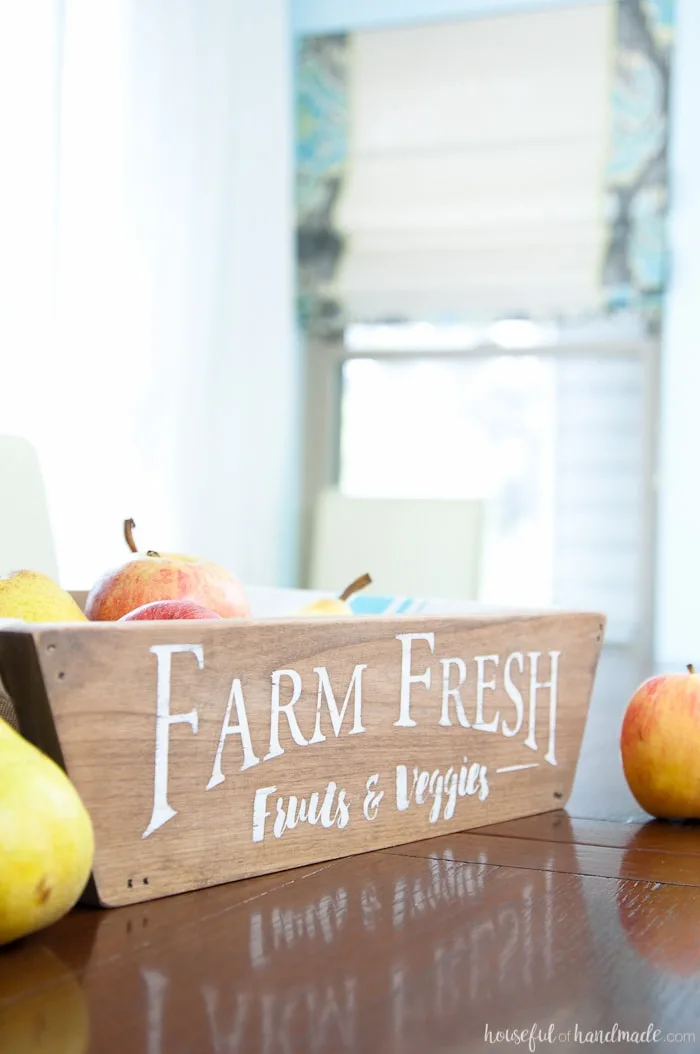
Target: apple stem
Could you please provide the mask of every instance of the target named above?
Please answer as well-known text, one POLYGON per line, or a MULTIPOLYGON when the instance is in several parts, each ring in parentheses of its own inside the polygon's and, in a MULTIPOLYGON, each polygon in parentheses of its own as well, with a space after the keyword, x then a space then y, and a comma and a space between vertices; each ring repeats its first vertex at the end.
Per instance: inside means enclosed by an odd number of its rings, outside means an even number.
POLYGON ((152 550, 148 550, 145 556, 158 558, 160 557, 160 553, 152 550))
POLYGON ((352 595, 371 584, 372 580, 369 574, 365 573, 350 583, 340 595, 340 600, 347 601, 352 595))
POLYGON ((687 667, 688 671, 691 675, 695 673, 694 666, 693 664, 688 664, 687 667))
POLYGON ((133 535, 133 531, 136 525, 133 519, 126 519, 124 522, 124 536, 127 544, 132 553, 137 553, 138 551, 133 535))

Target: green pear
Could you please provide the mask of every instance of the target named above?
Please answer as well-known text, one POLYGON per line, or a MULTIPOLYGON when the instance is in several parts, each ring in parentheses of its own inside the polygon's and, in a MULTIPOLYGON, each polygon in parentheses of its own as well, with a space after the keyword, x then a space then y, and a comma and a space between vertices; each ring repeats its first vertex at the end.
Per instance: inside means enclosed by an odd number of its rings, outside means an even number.
POLYGON ((72 596, 48 576, 42 573, 29 570, 17 570, 4 577, 0 577, 0 619, 18 619, 29 623, 74 622, 88 621, 72 596))
POLYGON ((0 719, 0 895, 0 946, 50 925, 68 912, 75 904, 84 890, 91 871, 94 854, 94 835, 91 819, 75 788, 64 771, 47 756, 0 719))

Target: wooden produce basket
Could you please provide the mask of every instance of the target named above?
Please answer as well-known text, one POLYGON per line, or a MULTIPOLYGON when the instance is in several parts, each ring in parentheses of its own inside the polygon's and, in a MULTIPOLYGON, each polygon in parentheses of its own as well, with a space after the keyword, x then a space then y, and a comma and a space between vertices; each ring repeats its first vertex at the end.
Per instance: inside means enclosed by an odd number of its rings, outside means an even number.
POLYGON ((591 612, 419 615, 248 620, 21 625, 0 629, 0 674, 14 706, 21 732, 65 768, 92 816, 96 840, 94 871, 85 898, 103 906, 118 906, 503 821, 564 806, 571 790, 604 632, 605 617, 591 612))

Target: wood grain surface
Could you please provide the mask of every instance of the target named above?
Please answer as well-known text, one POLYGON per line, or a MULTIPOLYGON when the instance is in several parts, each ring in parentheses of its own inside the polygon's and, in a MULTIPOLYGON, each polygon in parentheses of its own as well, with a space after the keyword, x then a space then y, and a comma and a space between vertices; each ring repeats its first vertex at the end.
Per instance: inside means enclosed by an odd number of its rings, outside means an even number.
POLYGON ((429 857, 440 848, 447 847, 455 859, 465 862, 510 867, 521 867, 604 877, 615 877, 637 880, 695 886, 700 886, 700 863, 695 854, 667 853, 660 850, 646 850, 622 849, 589 844, 572 844, 561 842, 546 842, 493 835, 486 842, 477 834, 458 833, 435 840, 427 840, 397 848, 395 852, 413 856, 429 857))
POLYGON ((0 664, 24 733, 64 766, 91 813, 96 832, 95 884, 100 904, 114 906, 377 849, 551 809, 566 802, 572 784, 601 645, 601 616, 563 613, 557 615, 441 618, 363 618, 222 622, 91 624, 0 633, 0 664))
MULTIPOLYGON (((553 1027, 560 1040, 535 1049, 577 1049, 563 1038, 575 1031, 658 1028, 664 1033, 696 1033, 700 889, 559 872, 526 865, 538 862, 530 856, 515 866, 496 866, 455 860, 448 835, 430 857, 412 857, 387 851, 109 911, 80 909, 51 929, 0 955, 0 1039, 9 1043, 41 1010, 42 1028, 22 1051, 37 1053, 54 1033, 69 1034, 74 1054, 123 1054, 127 1049, 152 1054, 212 1054, 246 1052, 406 1052, 511 1049, 507 1042, 488 1042, 487 1032, 553 1027)), ((486 845, 491 836, 475 834, 486 845)), ((686 1050, 698 1049, 688 1037, 686 1050)), ((593 1049, 611 1049, 603 1041, 593 1049)))
POLYGON ((697 823, 684 821, 671 822, 650 820, 645 823, 637 822, 620 823, 571 817, 565 812, 560 810, 488 826, 483 829, 484 833, 510 837, 579 844, 624 849, 628 847, 657 851, 665 855, 676 852, 686 856, 700 856, 700 827, 697 823))

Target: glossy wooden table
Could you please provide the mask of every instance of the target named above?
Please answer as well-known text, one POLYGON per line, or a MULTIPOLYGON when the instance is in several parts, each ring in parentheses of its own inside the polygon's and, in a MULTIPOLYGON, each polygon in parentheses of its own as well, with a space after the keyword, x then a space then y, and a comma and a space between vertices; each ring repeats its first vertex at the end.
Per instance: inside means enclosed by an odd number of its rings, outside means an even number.
POLYGON ((629 685, 603 666, 570 809, 411 845, 113 911, 78 909, 54 927, 0 953, 0 1051, 4 1054, 197 1054, 345 1052, 435 1052, 603 1049, 700 1050, 700 827, 647 822, 625 789, 617 754, 617 728, 629 685), (656 1038, 651 1043, 624 1042, 615 1028, 656 1038), (518 1029, 521 1043, 501 1034, 518 1029))

